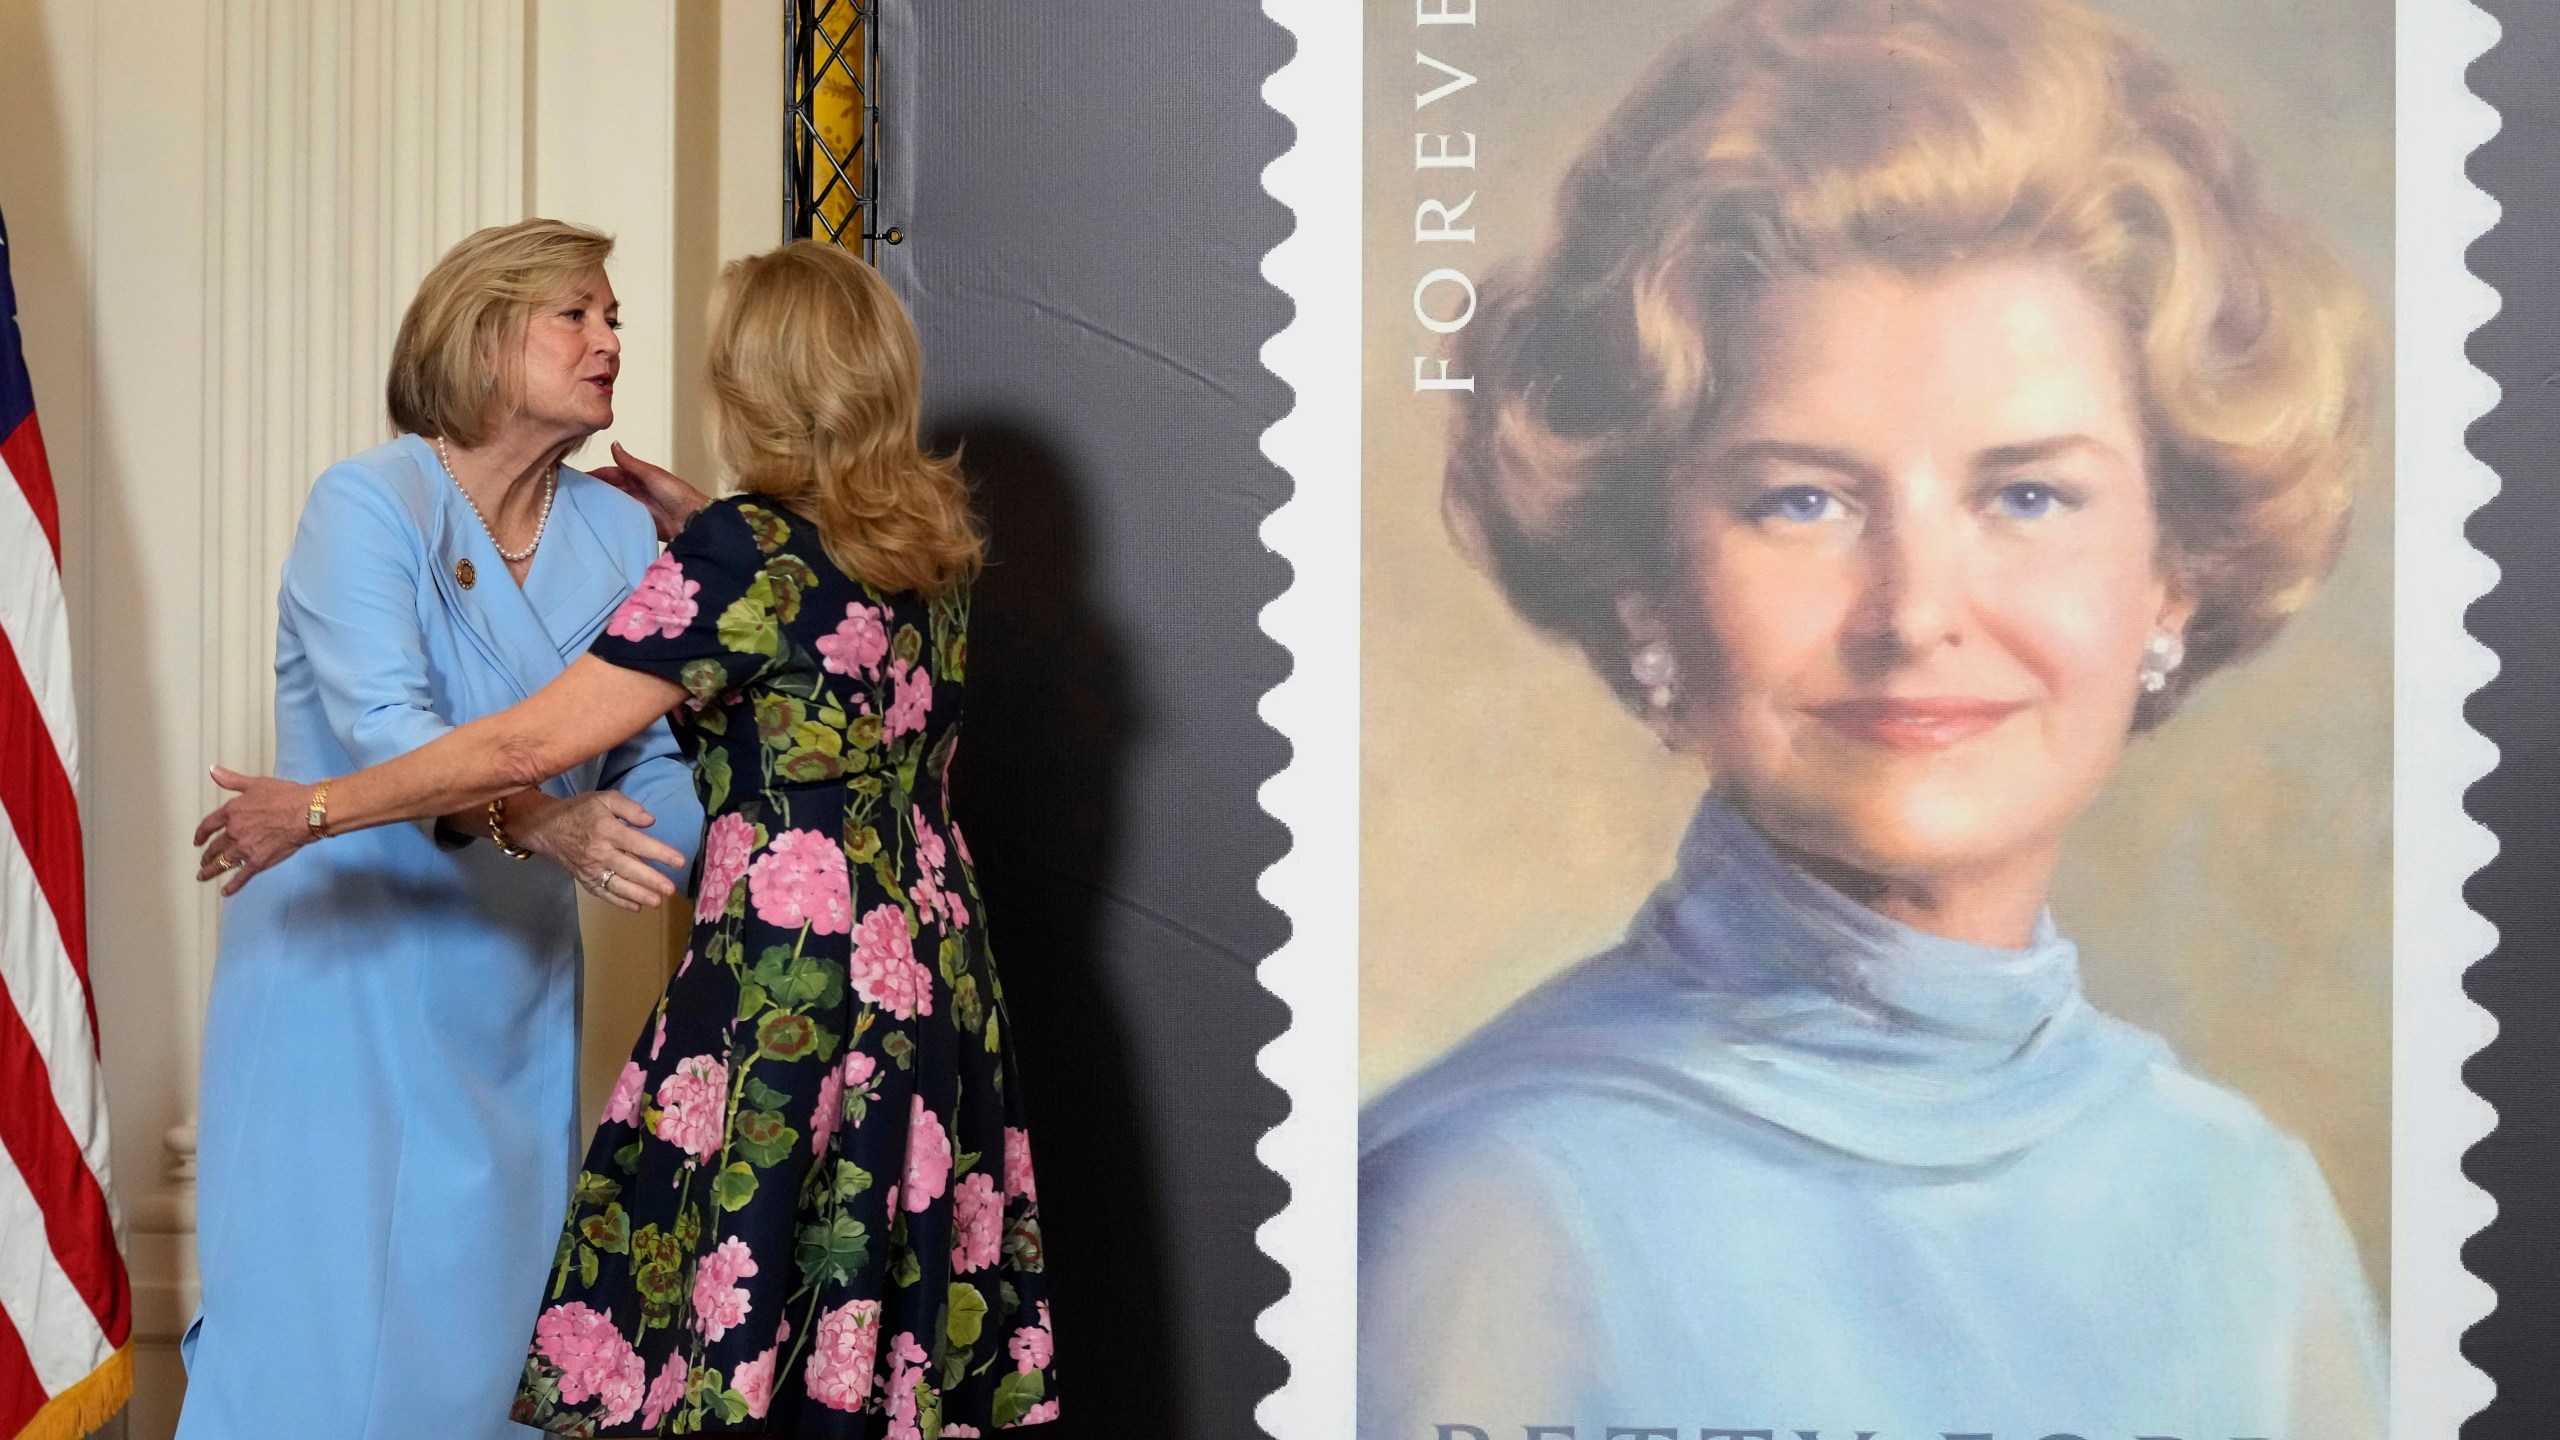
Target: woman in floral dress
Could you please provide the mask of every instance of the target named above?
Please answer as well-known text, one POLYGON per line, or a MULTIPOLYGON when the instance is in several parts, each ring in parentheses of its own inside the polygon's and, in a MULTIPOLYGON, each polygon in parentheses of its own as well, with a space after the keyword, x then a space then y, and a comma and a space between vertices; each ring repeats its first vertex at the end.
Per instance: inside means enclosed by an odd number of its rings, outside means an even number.
MULTIPOLYGON (((710 360, 713 433, 746 494, 699 506, 584 658, 531 699, 390 762, 313 787, 260 778, 205 821, 207 873, 236 856, 255 874, 316 837, 490 800, 606 748, 670 709, 710 822, 701 850, 691 946, 626 1066, 579 1174, 513 1414, 521 1422, 568 1434, 772 1433, 806 1437, 961 1437, 1049 1420, 1059 1410, 1041 1231, 1017 1062, 967 847, 948 811, 979 538, 956 469, 917 450, 918 370, 912 327, 879 275, 841 250, 801 242, 729 267, 710 360)), ((695 503, 658 471, 634 484, 670 527, 695 503)), ((667 891, 655 873, 601 882, 667 891)))

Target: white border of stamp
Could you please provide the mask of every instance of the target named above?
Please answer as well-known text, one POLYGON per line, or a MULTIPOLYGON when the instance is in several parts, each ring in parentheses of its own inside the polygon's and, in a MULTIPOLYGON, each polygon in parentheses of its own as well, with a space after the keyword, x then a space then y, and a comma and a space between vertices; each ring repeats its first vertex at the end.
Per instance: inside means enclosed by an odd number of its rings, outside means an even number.
MULTIPOLYGON (((2465 0, 2397 0, 2396 499, 2392 1433, 2401 1440, 2451 1440, 2493 1389, 2460 1352, 2461 1334, 2493 1307, 2491 1291, 2461 1266, 2461 1247, 2495 1209, 2459 1168, 2463 1154, 2494 1126, 2495 1113, 2463 1084, 2460 1067, 2496 1027, 2462 990, 2462 971, 2492 948, 2495 931, 2463 902, 2462 884, 2495 853, 2495 840, 2462 810, 2462 792, 2495 765, 2495 748, 2466 724, 2462 706, 2498 664, 2463 628, 2464 609, 2495 582, 2496 567, 2464 539, 2465 520, 2497 490, 2497 478, 2464 447, 2465 429, 2496 402, 2497 386, 2470 364, 2463 345, 2498 306, 2496 294, 2464 268, 2464 252, 2498 214, 2464 169, 2470 153, 2497 129, 2497 115, 2466 88, 2464 69, 2497 38, 2497 22, 2465 0)), ((1359 869, 1359 643, 1362 0, 1266 0, 1265 11, 1297 37, 1297 55, 1268 81, 1263 97, 1296 127, 1296 144, 1265 171, 1265 187, 1297 215, 1296 230, 1267 256, 1263 273, 1295 302, 1295 319, 1263 348, 1264 364, 1294 389, 1295 408, 1265 434, 1265 452, 1294 478, 1295 494, 1264 526, 1264 539, 1293 566, 1293 585, 1263 612, 1264 629, 1292 652, 1293 672, 1263 700, 1262 715, 1292 743, 1292 762, 1260 792, 1264 807, 1291 830, 1292 851, 1265 874, 1262 891, 1291 918, 1291 938, 1260 967, 1261 982, 1292 1009, 1292 1027, 1263 1051, 1261 1068, 1291 1096, 1291 1110, 1257 1152, 1290 1186, 1289 1204, 1257 1236, 1292 1278, 1288 1295, 1262 1313, 1256 1328, 1289 1361, 1289 1380, 1256 1411, 1273 1440, 1336 1440, 1354 1433, 1359 869)))

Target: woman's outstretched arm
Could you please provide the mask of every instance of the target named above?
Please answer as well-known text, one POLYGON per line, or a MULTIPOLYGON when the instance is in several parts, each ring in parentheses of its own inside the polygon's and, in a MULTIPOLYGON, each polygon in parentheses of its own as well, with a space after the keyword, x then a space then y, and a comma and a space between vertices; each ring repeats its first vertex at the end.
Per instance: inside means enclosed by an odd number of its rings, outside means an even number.
MULTIPOLYGON (((393 759, 329 781, 323 835, 460 811, 539 784, 631 738, 683 698, 684 690, 673 682, 584 655, 538 693, 504 711, 469 722, 393 759)), ((252 876, 277 864, 314 838, 304 818, 316 787, 263 776, 245 776, 217 767, 215 782, 238 793, 199 823, 194 842, 202 847, 200 881, 231 872, 222 894, 233 895, 252 876)), ((679 869, 687 863, 683 853, 640 836, 636 848, 648 859, 679 869)), ((624 877, 663 896, 675 894, 675 883, 651 869, 624 877)))

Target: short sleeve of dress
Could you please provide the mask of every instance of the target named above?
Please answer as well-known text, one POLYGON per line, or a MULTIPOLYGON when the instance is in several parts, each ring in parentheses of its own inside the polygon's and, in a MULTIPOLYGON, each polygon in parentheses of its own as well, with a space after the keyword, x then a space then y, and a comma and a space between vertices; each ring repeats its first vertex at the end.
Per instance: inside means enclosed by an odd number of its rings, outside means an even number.
POLYGON ((761 678, 783 652, 767 556, 734 499, 705 505, 649 566, 640 582, 592 643, 589 652, 612 664, 649 673, 680 685, 698 702, 708 704, 761 678))

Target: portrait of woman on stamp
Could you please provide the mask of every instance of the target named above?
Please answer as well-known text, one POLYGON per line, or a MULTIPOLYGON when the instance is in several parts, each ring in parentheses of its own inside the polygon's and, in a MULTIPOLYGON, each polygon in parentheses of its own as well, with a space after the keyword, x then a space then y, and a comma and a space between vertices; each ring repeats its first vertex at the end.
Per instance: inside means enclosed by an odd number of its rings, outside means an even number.
POLYGON ((2384 1366, 2377 1302, 2318 1161, 2247 1099, 2184 1066, 2166 1042, 2093 1006, 2048 902, 2069 835, 2137 744, 2216 674, 2261 652, 2316 593, 2344 544, 2376 412, 2377 325, 2347 265, 2265 196, 2234 126, 2125 25, 2073 0, 1738 0, 1664 52, 1581 151, 1556 195, 1556 238, 1529 263, 1484 279, 1444 372, 1473 378, 1451 402, 1443 503, 1451 534, 1522 621, 1579 652, 1605 687, 1710 779, 1667 877, 1615 946, 1553 977, 1366 1106, 1360 1127, 1360 1434, 1378 1440, 1655 1426, 2127 1436, 2382 1435, 2384 1366))

